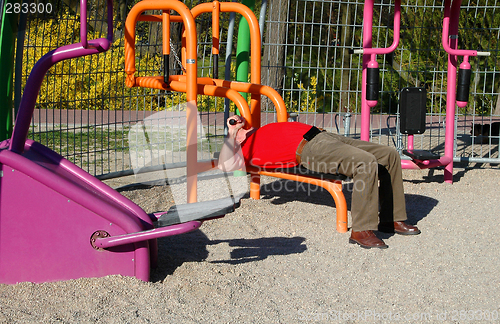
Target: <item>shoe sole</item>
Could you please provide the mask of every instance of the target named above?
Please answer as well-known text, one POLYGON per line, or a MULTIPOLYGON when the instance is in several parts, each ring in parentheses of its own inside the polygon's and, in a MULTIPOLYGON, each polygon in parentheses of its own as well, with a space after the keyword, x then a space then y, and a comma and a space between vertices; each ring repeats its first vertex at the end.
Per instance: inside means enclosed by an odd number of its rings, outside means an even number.
POLYGON ((370 246, 364 245, 350 238, 349 241, 349 243, 353 244, 357 244, 361 246, 362 248, 369 249, 374 248, 385 249, 389 247, 388 245, 374 246, 370 246))
POLYGON ((417 231, 403 232, 399 232, 395 231, 394 233, 401 235, 417 235, 421 233, 421 231, 419 230, 417 231))
POLYGON ((421 233, 421 231, 420 230, 416 231, 403 232, 399 232, 392 229, 393 230, 387 229, 378 229, 379 232, 388 233, 392 233, 402 235, 417 235, 421 233))

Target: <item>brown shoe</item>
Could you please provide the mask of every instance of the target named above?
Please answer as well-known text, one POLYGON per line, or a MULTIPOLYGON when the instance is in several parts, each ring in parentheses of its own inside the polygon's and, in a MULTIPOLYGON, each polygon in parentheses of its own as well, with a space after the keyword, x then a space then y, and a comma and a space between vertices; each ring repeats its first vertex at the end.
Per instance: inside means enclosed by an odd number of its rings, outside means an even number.
POLYGON ((395 222, 393 223, 380 223, 378 229, 379 227, 379 231, 389 233, 395 233, 403 235, 417 235, 421 233, 421 231, 415 226, 410 225, 405 223, 406 222, 395 222))
POLYGON ((351 236, 349 240, 349 243, 354 244, 358 244, 362 247, 367 249, 372 248, 383 248, 381 249, 388 248, 388 247, 383 241, 376 237, 372 230, 368 231, 351 231, 351 236))

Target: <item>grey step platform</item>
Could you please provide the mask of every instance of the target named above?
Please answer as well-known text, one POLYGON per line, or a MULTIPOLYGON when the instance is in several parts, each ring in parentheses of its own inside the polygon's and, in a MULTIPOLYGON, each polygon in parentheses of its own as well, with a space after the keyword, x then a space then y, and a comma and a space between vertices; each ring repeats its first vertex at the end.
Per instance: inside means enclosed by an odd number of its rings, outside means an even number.
POLYGON ((159 217, 156 223, 156 227, 163 227, 187 222, 197 220, 205 220, 220 217, 232 212, 240 205, 239 199, 235 199, 231 197, 224 198, 210 201, 199 202, 172 206, 167 212, 159 217))

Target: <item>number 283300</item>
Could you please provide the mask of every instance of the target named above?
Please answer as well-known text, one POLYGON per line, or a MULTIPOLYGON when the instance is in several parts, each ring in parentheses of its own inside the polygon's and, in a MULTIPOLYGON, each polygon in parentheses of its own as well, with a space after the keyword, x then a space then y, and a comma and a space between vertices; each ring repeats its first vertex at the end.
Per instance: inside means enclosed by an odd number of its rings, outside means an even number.
POLYGON ((29 3, 23 2, 25 3, 6 3, 5 10, 6 13, 13 13, 17 14, 22 13, 26 14, 29 13, 33 14, 38 13, 51 13, 53 9, 52 4, 50 3, 35 2, 29 3))

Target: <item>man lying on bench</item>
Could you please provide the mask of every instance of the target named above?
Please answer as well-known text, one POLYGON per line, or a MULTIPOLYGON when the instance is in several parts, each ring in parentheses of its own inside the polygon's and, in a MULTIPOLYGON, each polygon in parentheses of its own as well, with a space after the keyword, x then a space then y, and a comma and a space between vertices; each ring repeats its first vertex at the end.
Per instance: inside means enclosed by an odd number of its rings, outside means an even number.
POLYGON ((365 248, 388 248, 386 244, 375 235, 373 231, 391 232, 406 235, 415 235, 420 233, 419 228, 405 223, 407 219, 402 177, 401 161, 397 151, 387 146, 346 137, 324 131, 316 127, 297 122, 271 123, 258 129, 252 128, 245 129, 245 120, 239 116, 232 116, 228 121, 228 135, 219 156, 219 168, 224 171, 234 171, 248 165, 263 168, 286 168, 300 165, 310 170, 323 173, 342 174, 353 179, 353 188, 351 209, 352 223, 350 243, 356 243, 365 248), (379 191, 378 180, 380 180, 380 194, 379 191))

